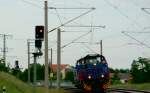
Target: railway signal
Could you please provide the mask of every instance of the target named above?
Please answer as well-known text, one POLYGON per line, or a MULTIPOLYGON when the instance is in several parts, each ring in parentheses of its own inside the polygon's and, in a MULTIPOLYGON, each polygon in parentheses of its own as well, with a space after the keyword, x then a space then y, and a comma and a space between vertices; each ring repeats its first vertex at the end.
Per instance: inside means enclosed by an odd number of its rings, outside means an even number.
POLYGON ((44 38, 44 26, 36 26, 35 29, 35 38, 38 39, 43 40, 44 38))
POLYGON ((41 49, 42 45, 42 41, 44 40, 44 26, 36 26, 35 29, 35 47, 39 49, 41 49))
POLYGON ((39 49, 41 49, 42 45, 42 41, 40 40, 35 40, 35 47, 39 49))
POLYGON ((19 70, 19 61, 17 59, 15 62, 15 69, 19 70))

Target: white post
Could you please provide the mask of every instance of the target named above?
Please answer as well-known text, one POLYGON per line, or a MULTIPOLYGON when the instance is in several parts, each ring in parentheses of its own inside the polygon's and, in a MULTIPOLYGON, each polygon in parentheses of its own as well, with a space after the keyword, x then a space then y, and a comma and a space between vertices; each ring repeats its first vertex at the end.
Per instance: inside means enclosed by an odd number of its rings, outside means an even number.
POLYGON ((44 10, 45 18, 44 17, 45 22, 44 35, 45 51, 45 89, 46 87, 45 93, 48 93, 49 82, 48 79, 48 1, 44 1, 44 8, 45 12, 44 10))
POLYGON ((4 33, 3 45, 4 43, 3 48, 3 54, 4 64, 6 67, 6 35, 4 33))
POLYGON ((33 54, 34 58, 34 62, 33 75, 34 75, 33 78, 33 82, 34 86, 36 86, 36 82, 37 78, 36 80, 37 76, 36 77, 37 72, 36 69, 37 71, 36 66, 36 62, 37 64, 36 60, 37 54, 36 52, 34 53, 33 54))
POLYGON ((52 82, 51 75, 52 71, 52 67, 53 55, 53 51, 51 47, 51 55, 50 68, 50 81, 51 79, 50 84, 50 87, 52 87, 52 82))
POLYGON ((27 42, 28 50, 28 83, 30 83, 30 40, 28 38, 27 42))
POLYGON ((61 30, 59 28, 57 31, 57 88, 60 88, 60 76, 61 72, 60 74, 61 70, 60 72, 61 68, 60 66, 61 62, 61 30))
POLYGON ((103 44, 102 46, 102 40, 100 40, 100 54, 103 55, 103 46, 102 48, 103 44))

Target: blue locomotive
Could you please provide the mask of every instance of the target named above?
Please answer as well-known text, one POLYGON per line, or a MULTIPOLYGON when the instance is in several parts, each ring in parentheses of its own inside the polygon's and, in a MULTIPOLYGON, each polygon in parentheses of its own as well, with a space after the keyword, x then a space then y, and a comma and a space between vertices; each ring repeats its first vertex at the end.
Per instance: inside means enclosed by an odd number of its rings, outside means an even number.
POLYGON ((91 55, 86 55, 86 56, 78 60, 77 59, 75 70, 76 75, 75 82, 76 87, 81 88, 86 91, 92 92, 93 91, 100 91, 100 93, 104 93, 106 89, 107 87, 108 89, 109 83, 109 70, 107 62, 104 56, 103 55, 95 54, 89 54, 91 55))

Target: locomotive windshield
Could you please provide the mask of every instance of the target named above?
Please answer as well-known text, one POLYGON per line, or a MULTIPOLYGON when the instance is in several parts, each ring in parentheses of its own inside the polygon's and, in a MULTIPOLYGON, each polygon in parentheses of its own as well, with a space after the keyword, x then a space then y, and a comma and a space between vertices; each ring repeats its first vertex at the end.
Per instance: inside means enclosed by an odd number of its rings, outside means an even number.
POLYGON ((89 64, 93 64, 100 63, 100 57, 96 57, 98 58, 91 58, 86 60, 87 65, 89 62, 89 64))
POLYGON ((95 65, 100 63, 101 65, 101 63, 106 64, 107 64, 106 60, 105 60, 104 56, 100 55, 96 55, 92 56, 90 55, 85 56, 87 57, 81 58, 81 59, 77 61, 77 65, 83 65, 90 64, 95 65))
POLYGON ((105 59, 105 58, 98 56, 96 57, 94 57, 86 59, 86 63, 88 64, 88 63, 92 64, 101 63, 107 63, 105 59))

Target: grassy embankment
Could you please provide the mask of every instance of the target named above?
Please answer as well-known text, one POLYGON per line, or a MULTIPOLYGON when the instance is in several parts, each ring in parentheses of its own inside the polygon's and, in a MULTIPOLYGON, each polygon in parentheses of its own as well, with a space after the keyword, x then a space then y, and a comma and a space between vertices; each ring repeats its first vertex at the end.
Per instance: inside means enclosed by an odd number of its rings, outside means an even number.
POLYGON ((146 90, 150 91, 150 83, 146 83, 142 84, 122 84, 112 85, 111 88, 119 88, 132 89, 145 90, 146 90))
MULTIPOLYGON (((0 93, 2 89, 2 86, 6 86, 7 93, 33 93, 34 89, 33 91, 34 88, 30 85, 25 83, 20 80, 19 80, 13 76, 9 74, 2 72, 0 72, 0 93)), ((68 93, 62 89, 57 90, 59 89, 51 89, 50 88, 49 93, 68 93)), ((44 90, 45 92, 44 88, 40 87, 39 87, 35 89, 36 93, 45 93, 44 90)))

